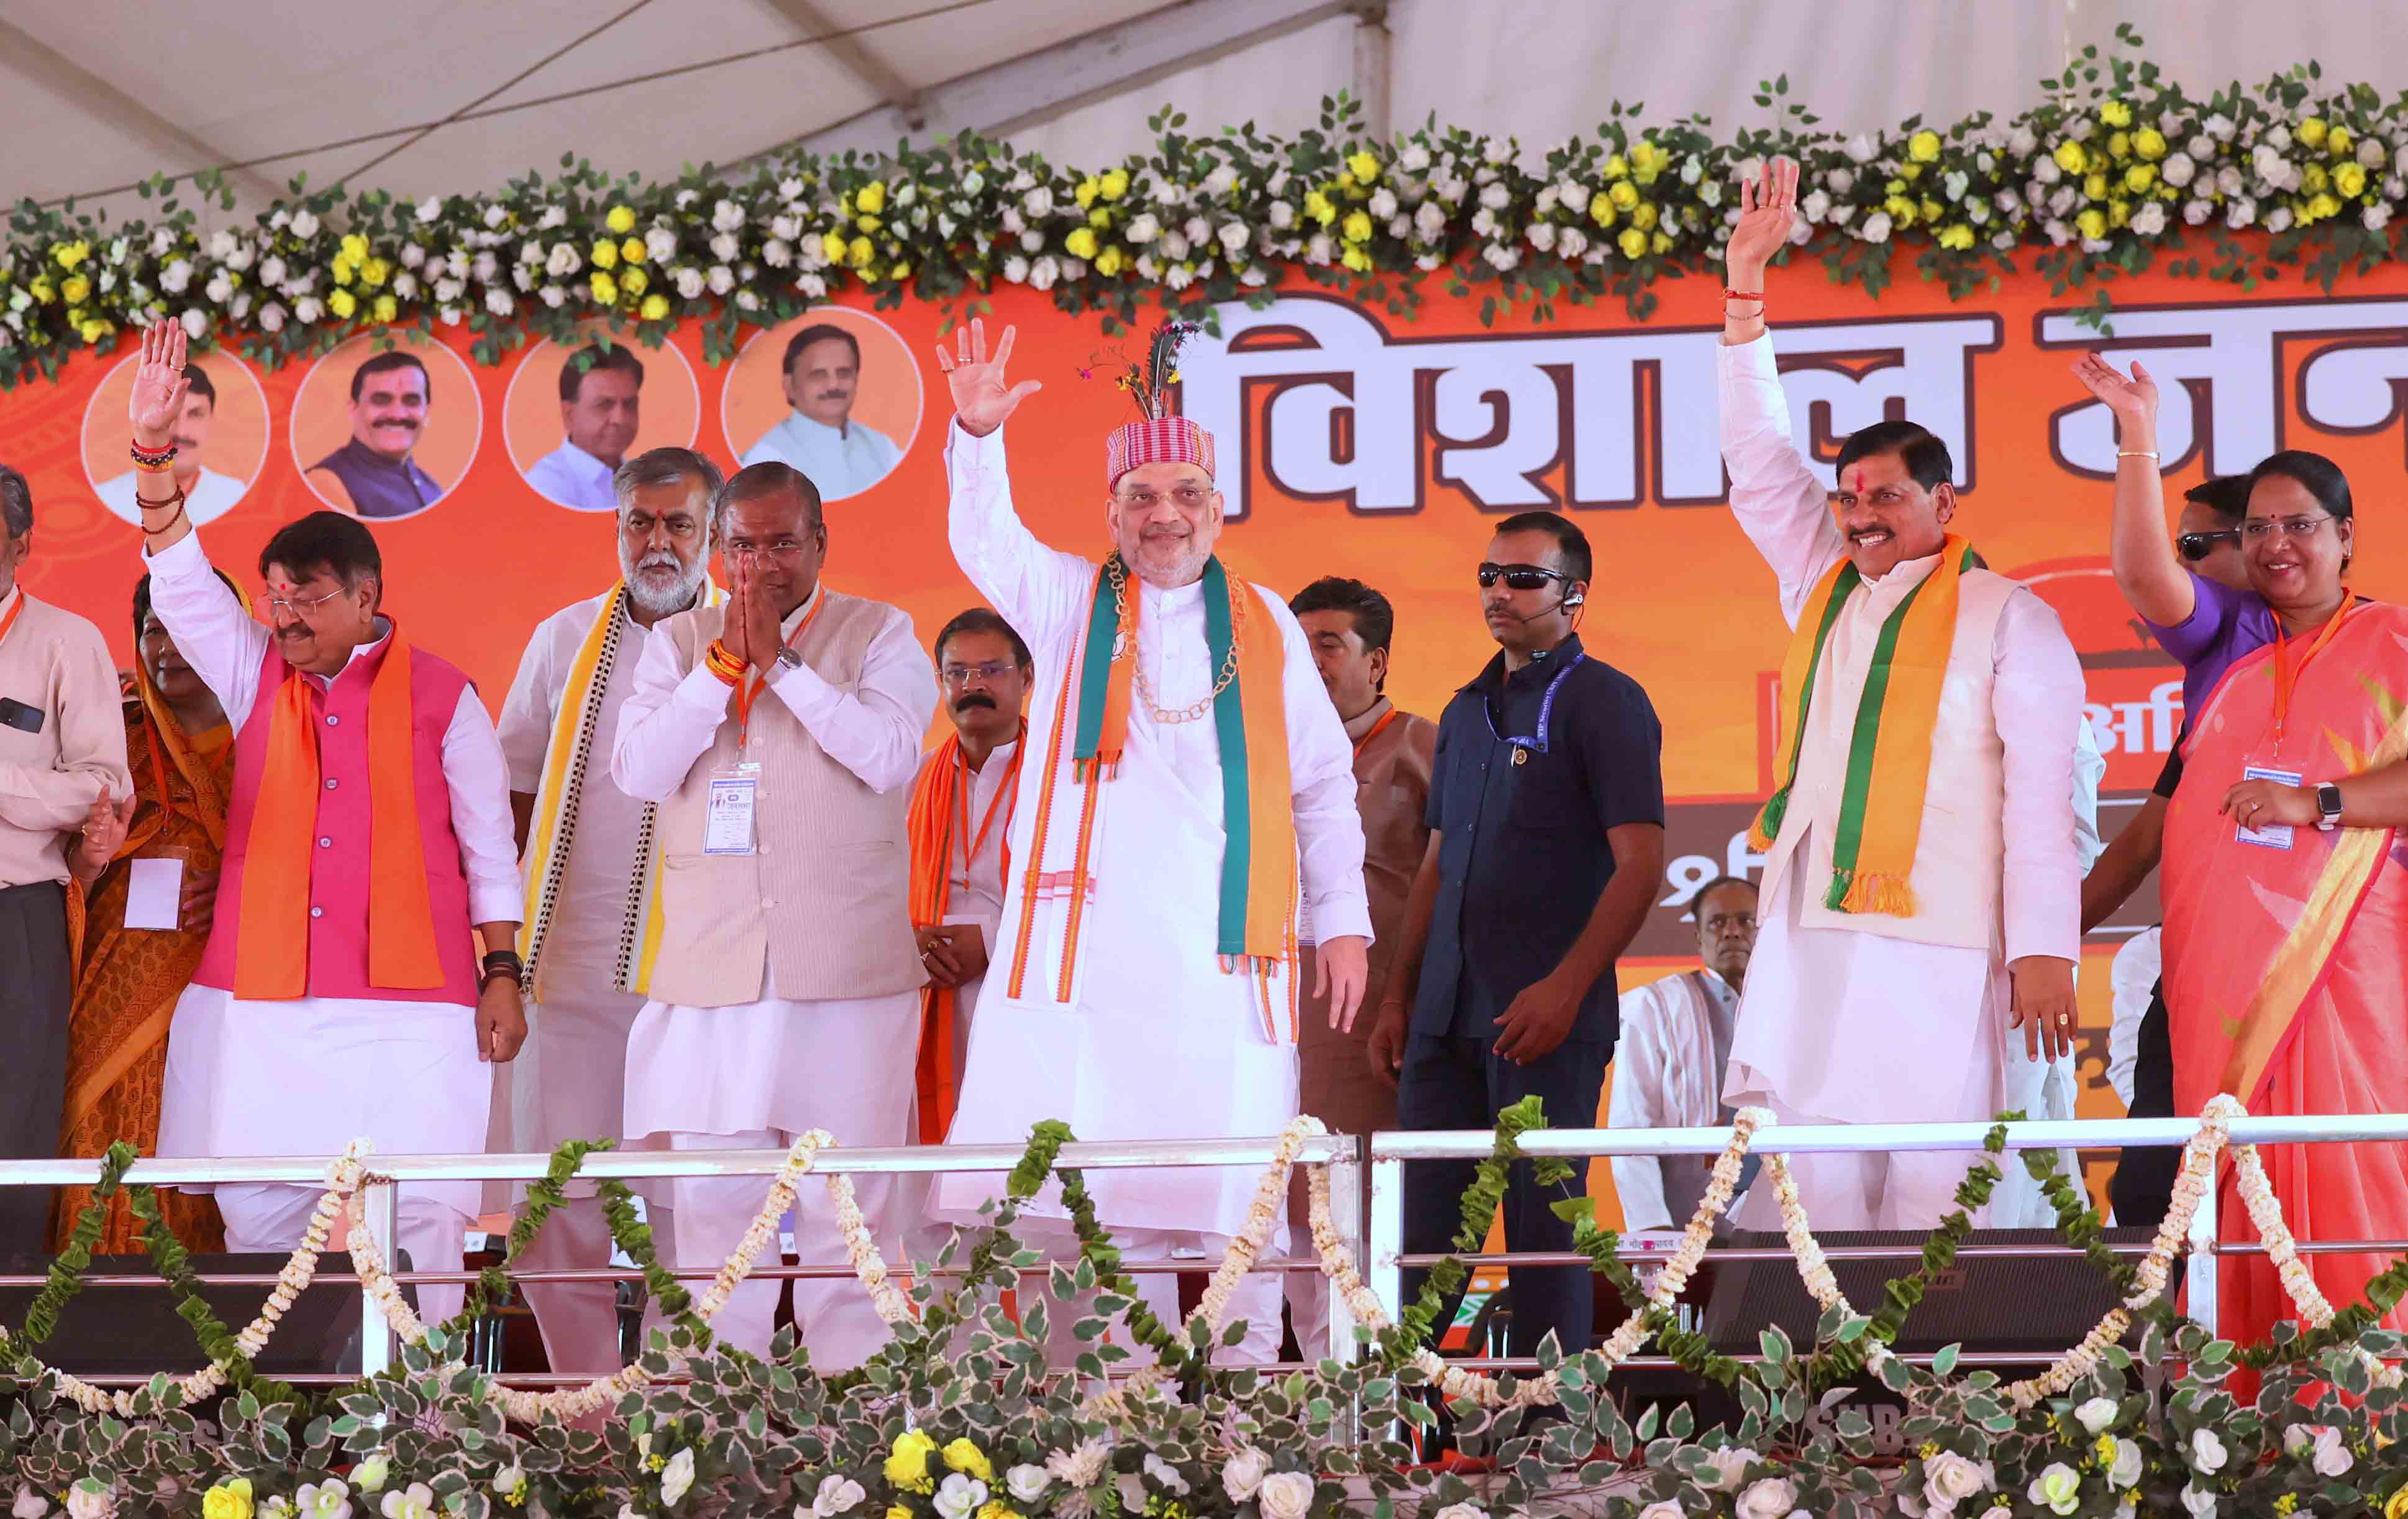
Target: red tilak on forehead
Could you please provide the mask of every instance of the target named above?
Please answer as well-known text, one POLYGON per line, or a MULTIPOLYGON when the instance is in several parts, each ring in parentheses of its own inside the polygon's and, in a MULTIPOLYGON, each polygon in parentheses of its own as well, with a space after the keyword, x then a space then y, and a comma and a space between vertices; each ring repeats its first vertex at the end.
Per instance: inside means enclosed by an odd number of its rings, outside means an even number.
POLYGON ((1863 466, 1860 463, 1853 472, 1853 479, 1848 481, 1849 488, 1858 494, 1862 494, 1865 488, 1863 466))

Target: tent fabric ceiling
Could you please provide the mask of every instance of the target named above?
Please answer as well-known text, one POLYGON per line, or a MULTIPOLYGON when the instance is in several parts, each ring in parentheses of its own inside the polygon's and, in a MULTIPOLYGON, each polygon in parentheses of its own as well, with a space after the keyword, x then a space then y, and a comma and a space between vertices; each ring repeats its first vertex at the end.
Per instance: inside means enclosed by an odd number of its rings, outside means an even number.
POLYGON ((124 187, 152 174, 236 164, 237 215, 247 217, 294 176, 409 195, 480 192, 577 152, 604 169, 672 176, 690 163, 731 164, 857 122, 884 126, 880 108, 933 104, 928 130, 1013 125, 1012 140, 1061 161, 1100 162, 1147 146, 1146 117, 1167 101, 1190 113, 1192 130, 1250 120, 1277 132, 1312 125, 1324 94, 1356 83, 1361 17, 1383 23, 1390 122, 1407 129, 1427 118, 1517 136, 1528 155, 1594 125, 1611 100, 1645 101, 1652 121, 1703 111, 1727 128, 1765 119, 1748 99, 1758 80, 1782 72, 1830 126, 1850 131, 2028 105, 2040 78, 2128 21, 2147 36, 2150 55, 2195 89, 2322 58, 2329 78, 2364 79, 2389 96, 2408 82, 2408 9, 2392 0, 2337 0, 2314 7, 2267 7, 2254 0, 2021 0, 1978 7, 1900 5, 1895 0, 1694 0, 1679 7, 1606 0, 440 0, 395 6, 223 0, 200 7, 157 0, 14 0, 0 12, 0 122, 11 145, 5 195, 141 211, 124 187), (1174 61, 1132 71, 1131 56, 1169 38, 1174 61), (1010 87, 959 88, 1004 72, 1010 87), (986 119, 946 120, 948 102, 986 119))

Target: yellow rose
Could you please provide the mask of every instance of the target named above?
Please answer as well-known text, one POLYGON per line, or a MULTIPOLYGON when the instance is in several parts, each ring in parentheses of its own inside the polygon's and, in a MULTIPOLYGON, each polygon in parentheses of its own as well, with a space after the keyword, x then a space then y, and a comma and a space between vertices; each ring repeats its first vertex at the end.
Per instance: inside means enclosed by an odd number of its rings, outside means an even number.
POLYGON ((1336 209, 1333 202, 1322 192, 1314 191, 1307 193, 1303 202, 1305 213, 1316 220, 1322 226, 1326 227, 1336 219, 1336 209))
POLYGON ((1971 249, 1974 243, 1974 236, 1971 227, 1963 223, 1956 223, 1942 229, 1937 236, 1938 244, 1944 249, 1959 251, 1971 249))
POLYGON ((1100 182, 1096 177, 1090 176, 1082 179, 1074 189, 1073 195, 1076 202, 1082 208, 1089 208, 1100 193, 1100 182))
POLYGON ((2311 194, 2328 189, 2331 181, 2329 174, 2322 165, 2310 164, 2303 168, 2301 175, 2301 188, 2311 194))
POLYGON ((37 277, 31 281, 28 288, 36 300, 44 304, 54 303, 58 297, 57 288, 47 278, 37 277))
POLYGON ((2083 191, 2086 197, 2092 200, 2103 199, 2108 193, 2108 179, 2104 172, 2097 172, 2086 176, 2083 183, 2083 191))
POLYGON ((1935 162, 1940 158, 1942 143, 1938 133, 1928 128, 1913 134, 1907 145, 1910 157, 1920 164, 1935 162))
POLYGON ((2346 155, 2354 145, 2354 136, 2345 127, 2335 125, 2329 129, 2325 146, 2331 155, 2338 158, 2346 155))
POLYGON ((591 276, 589 285, 591 296, 596 303, 606 305, 614 304, 617 298, 618 289, 615 279, 609 274, 597 271, 591 276))
POLYGON ((622 204, 611 208, 606 216, 606 225, 609 231, 615 235, 624 236, 633 231, 637 224, 637 215, 631 207, 622 204))
POLYGON ((1346 268, 1360 273, 1369 273, 1373 266, 1371 258, 1360 245, 1349 245, 1341 251, 1340 262, 1346 268))
POLYGON ((2408 1485, 2403 1485, 2386 1501, 2383 1510, 2384 1519, 2408 1519, 2408 1485))
POLYGON ((1635 261, 1646 253, 1649 244, 1647 233, 1635 227, 1624 229, 1618 239, 1618 246, 1625 257, 1635 261))
POLYGON ((1659 231, 1654 234, 1651 240, 1651 251, 1659 255, 1670 251, 1673 245, 1673 238, 1666 233, 1659 231))
POLYGON ((1600 227, 1612 227, 1618 218, 1618 212, 1609 193, 1600 192, 1591 197, 1588 208, 1591 219, 1600 227))
POLYGON ((337 317, 347 320, 353 316, 357 308, 357 299, 349 290, 338 290, 330 294, 327 300, 328 309, 337 317))
POLYGON ((1653 202, 1642 202, 1633 209, 1631 220, 1633 227, 1642 230, 1652 230, 1658 224, 1660 213, 1658 208, 1653 202))
POLYGON ((882 219, 874 215, 863 214, 854 218, 854 224, 857 230, 863 233, 875 233, 883 225, 882 219))
POLYGON ((2060 144, 2055 151, 2054 158, 2060 168, 2069 175, 2080 174, 2086 171, 2087 164, 2087 154, 2081 143, 2070 140, 2060 144))
POLYGON ((396 320, 398 312, 397 300, 394 295, 388 294, 377 297, 373 305, 372 312, 374 321, 382 323, 390 323, 396 320))
POLYGON ((204 1519, 249 1519, 253 1511, 252 1485, 248 1478, 236 1478, 230 1482, 213 1485, 206 1491, 204 1498, 204 1519))
POLYGON ((841 233, 831 231, 824 236, 822 246, 824 255, 830 263, 841 263, 848 257, 848 241, 841 233))
POLYGON ((92 288, 90 278, 78 274, 70 276, 60 283, 60 293, 69 304, 79 304, 88 298, 92 288))
POLYGON ((2133 135, 2132 143, 2134 151, 2144 160, 2154 161, 2164 157, 2169 150, 2169 144, 2164 135, 2155 128, 2144 127, 2133 135))
POLYGON ((2103 238, 2108 229, 2105 212, 2096 208, 2091 208, 2081 212, 2076 219, 2076 224, 2083 237, 2092 240, 2103 238))
POLYGON ((2131 136, 2128 133, 2119 131, 2111 136, 2108 142, 2109 156, 2118 162, 2131 155, 2132 141, 2131 136))
POLYGON ((2112 100, 2102 104, 2100 110, 2100 119, 2106 125, 2118 128, 2128 126, 2133 119, 2129 105, 2124 102, 2112 100))
POLYGON ((2327 139, 2329 129, 2328 123, 2319 117, 2311 116, 2302 120, 2296 128, 2294 135, 2299 141, 2308 147, 2315 148, 2321 146, 2327 139))
POLYGON ((1125 169, 1116 167, 1107 171, 1099 179, 1099 193, 1105 200, 1116 200, 1125 193, 1129 186, 1129 176, 1125 169))
POLYGON ((861 212, 874 214, 883 210, 887 198, 886 187, 882 180, 873 180, 858 188, 853 194, 854 207, 861 212))
POLYGON ((649 275, 640 266, 624 269, 619 278, 620 288, 628 295, 641 295, 649 285, 649 275))
POLYGON ((856 270, 867 270, 875 259, 875 249, 869 238, 862 236, 856 236, 848 246, 848 261, 856 270))
POLYGON ((916 1519, 913 1511, 906 1506, 898 1504, 890 1506, 886 1513, 886 1519, 916 1519))
POLYGON ((929 1457, 937 1449, 936 1442, 923 1431, 906 1431, 896 1438, 884 1463, 884 1474, 889 1483, 924 1493, 931 1490, 928 1469, 929 1457))
POLYGON ((1911 224, 1917 214, 1914 202, 1900 194, 1892 194, 1884 201, 1883 208, 1900 226, 1911 224))
POLYGON ((364 282, 372 287, 383 285, 391 276, 391 264, 381 257, 369 259, 360 266, 360 276, 364 282))
POLYGON ((355 265, 362 263, 369 256, 369 244, 363 235, 351 234, 344 236, 338 245, 341 257, 355 265))
POLYGON ((113 331, 112 324, 103 319, 91 318, 81 321, 79 329, 79 335, 86 345, 96 345, 100 339, 113 331))
POLYGON ((892 280, 900 281, 909 278, 912 266, 906 261, 898 261, 892 265, 888 272, 888 278, 892 280))
POLYGON ((1346 240, 1356 243, 1368 241, 1372 235, 1373 229, 1371 219, 1366 212, 1358 209, 1348 214, 1343 222, 1342 234, 1346 240))
POLYGON ((1099 275, 1109 278, 1116 275, 1125 266, 1127 260, 1125 251, 1117 245, 1104 249, 1096 257, 1094 265, 1099 275))
POLYGON ((1619 210, 1629 211, 1640 203, 1641 196, 1638 187, 1627 179, 1617 179, 1610 188, 1608 192, 1613 205, 1619 210))
POLYGON ((2146 163, 2139 163, 2128 166, 2123 179, 2124 187, 2133 193, 2145 193, 2155 182, 2157 172, 2154 165, 2146 163))
POLYGON ((1901 181, 1912 182, 1920 179, 1924 171, 1924 165, 1910 163, 1903 165, 1900 170, 1901 181))
POLYGON ((986 1455, 968 1438, 959 1438, 945 1446, 942 1454, 946 1464, 954 1470, 963 1472, 982 1482, 992 1481, 993 1468, 986 1455))
POLYGON ((329 265, 332 277, 337 285, 347 286, 353 282, 357 270, 357 265, 338 254, 329 265))
POLYGON ((2127 225, 2129 218, 2130 202, 2120 198, 2110 200, 2107 206, 2108 222, 2111 228, 2119 229, 2127 225))
POLYGON ((615 266, 619 261, 619 251, 616 242, 608 237, 595 241, 590 253, 590 259, 595 267, 607 270, 615 266))
POLYGON ((1020 1519, 1015 1512, 1000 1499, 990 1501, 977 1511, 976 1519, 1020 1519))
POLYGON ((1347 193, 1359 198, 1357 192, 1357 181, 1351 172, 1340 172, 1335 182, 1335 188, 1341 192, 1347 193))
POLYGON ((630 236, 626 237, 621 245, 620 251, 622 259, 629 265, 641 265, 647 261, 648 253, 647 246, 641 238, 630 236))
POLYGON ((1067 251, 1079 258, 1092 260, 1096 255, 1097 249, 1097 236, 1092 228, 1082 226, 1073 230, 1066 236, 1064 245, 1067 251))
POLYGON ((640 317, 647 321, 662 321, 669 315, 670 304, 665 294, 655 293, 645 297, 640 308, 640 317))
POLYGON ((90 255, 89 242, 79 239, 55 245, 52 251, 52 258, 64 268, 71 270, 90 255))
POLYGON ((1927 223, 1935 222, 1944 213, 1945 208, 1942 203, 1935 199, 1927 196, 1919 202, 1919 210, 1921 218, 1927 223))
POLYGON ((1609 180, 1620 179, 1628 174, 1628 165, 1623 155, 1617 153, 1608 157, 1601 168, 1602 177, 1609 180))
POLYGON ((2342 208, 2341 202, 2330 193, 2318 193, 2309 204, 2318 220, 2327 219, 2338 215, 2342 208))
POLYGON ((2354 162, 2341 164, 2333 170, 2331 180, 2333 189, 2344 198, 2355 198, 2365 192, 2368 179, 2367 172, 2364 167, 2354 162))
POLYGON ((1379 160, 1370 151, 1356 151, 1347 161, 1348 171, 1359 181, 1369 182, 1375 179, 1380 171, 1379 160))

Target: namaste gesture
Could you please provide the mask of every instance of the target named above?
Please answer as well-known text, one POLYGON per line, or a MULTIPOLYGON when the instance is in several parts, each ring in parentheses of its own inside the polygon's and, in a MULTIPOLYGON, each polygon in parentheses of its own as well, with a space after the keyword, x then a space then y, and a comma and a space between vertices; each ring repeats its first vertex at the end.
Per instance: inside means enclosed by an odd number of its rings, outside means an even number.
POLYGON ((953 351, 942 341, 935 346, 939 365, 948 378, 957 418, 965 432, 979 437, 995 432, 1026 396, 1041 389, 1041 381, 1028 380, 1007 386, 1004 368, 1013 347, 1017 328, 1007 327, 990 361, 982 320, 974 318, 966 329, 957 330, 953 351))

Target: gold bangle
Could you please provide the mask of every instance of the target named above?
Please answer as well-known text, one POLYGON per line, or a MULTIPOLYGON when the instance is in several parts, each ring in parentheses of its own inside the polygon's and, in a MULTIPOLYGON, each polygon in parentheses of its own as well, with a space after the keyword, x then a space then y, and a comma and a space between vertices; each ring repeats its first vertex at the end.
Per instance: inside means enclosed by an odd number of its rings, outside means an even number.
POLYGON ((2159 451, 2155 450, 2118 450, 2117 458, 2145 458, 2154 461, 2160 459, 2159 451))

